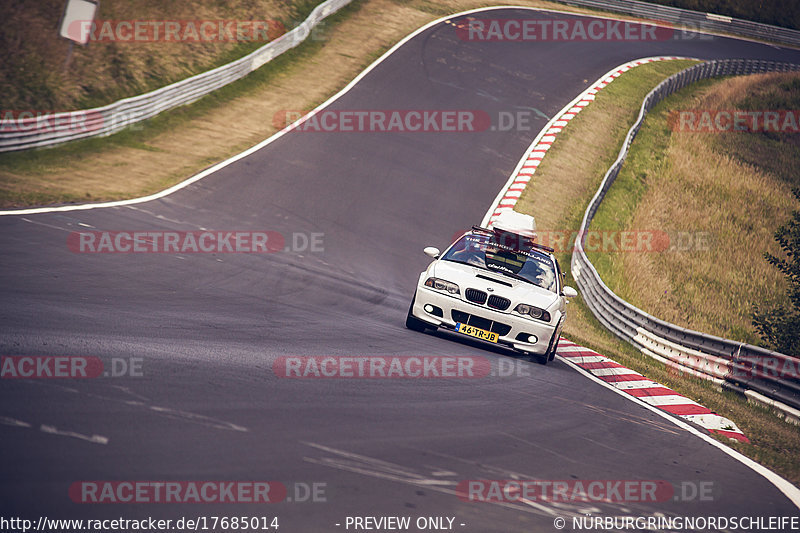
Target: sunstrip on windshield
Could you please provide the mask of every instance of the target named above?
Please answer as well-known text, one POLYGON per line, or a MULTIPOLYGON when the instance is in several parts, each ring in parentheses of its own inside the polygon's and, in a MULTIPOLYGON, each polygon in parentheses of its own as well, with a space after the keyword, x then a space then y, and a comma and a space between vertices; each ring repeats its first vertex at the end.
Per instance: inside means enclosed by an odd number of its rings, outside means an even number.
MULTIPOLYGON (((545 245, 536 242, 532 240, 527 241, 531 246, 531 247, 542 251, 550 253, 554 253, 554 249, 545 245)), ((496 234, 495 230, 490 229, 477 225, 473 225, 471 230, 490 236, 495 236, 496 234)), ((523 251, 521 250, 513 249, 516 251, 523 251)), ((505 231, 501 233, 510 233, 505 231)), ((499 242, 494 244, 500 244, 499 242)), ((508 247, 510 249, 514 248, 508 247)))

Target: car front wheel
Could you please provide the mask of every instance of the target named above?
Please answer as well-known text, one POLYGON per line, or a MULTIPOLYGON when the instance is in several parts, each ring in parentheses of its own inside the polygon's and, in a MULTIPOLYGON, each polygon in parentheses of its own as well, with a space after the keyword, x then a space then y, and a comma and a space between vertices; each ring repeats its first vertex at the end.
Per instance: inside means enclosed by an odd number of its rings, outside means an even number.
POLYGON ((405 324, 408 329, 419 332, 424 332, 432 328, 423 321, 413 316, 412 311, 415 302, 416 292, 409 307, 405 324))
POLYGON ((554 333, 555 343, 553 344, 552 349, 548 351, 548 361, 553 361, 557 352, 558 345, 560 338, 558 332, 554 333))
POLYGON ((543 355, 537 357, 540 364, 545 365, 550 361, 554 360, 557 350, 560 337, 559 332, 559 328, 557 327, 554 332, 547 350, 543 355))

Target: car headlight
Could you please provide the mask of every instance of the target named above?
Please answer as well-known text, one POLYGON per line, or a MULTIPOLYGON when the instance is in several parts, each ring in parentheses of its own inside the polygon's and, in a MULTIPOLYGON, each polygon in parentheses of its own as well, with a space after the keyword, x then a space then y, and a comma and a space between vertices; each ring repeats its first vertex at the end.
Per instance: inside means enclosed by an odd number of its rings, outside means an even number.
POLYGON ((438 290, 443 291, 456 295, 460 294, 460 289, 457 284, 434 277, 430 277, 425 281, 424 285, 438 290))
POLYGON ((526 314, 538 320, 541 320, 545 322, 550 322, 551 318, 550 314, 547 311, 537 307, 525 304, 518 304, 515 309, 516 312, 522 314, 526 314))

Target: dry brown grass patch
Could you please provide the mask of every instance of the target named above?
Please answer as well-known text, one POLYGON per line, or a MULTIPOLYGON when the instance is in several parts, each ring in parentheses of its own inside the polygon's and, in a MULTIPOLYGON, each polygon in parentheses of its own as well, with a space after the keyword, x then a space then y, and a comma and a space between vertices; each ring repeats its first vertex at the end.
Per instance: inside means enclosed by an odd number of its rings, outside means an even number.
MULTIPOLYGON (((620 295, 655 316, 682 326, 720 336, 754 342, 758 339, 750 320, 752 305, 784 300, 788 285, 783 276, 763 259, 764 252, 781 255, 773 236, 778 226, 789 219, 793 206, 791 187, 758 167, 747 164, 715 148, 716 135, 674 132, 670 137, 664 162, 647 174, 647 189, 640 201, 629 224, 629 228, 654 228, 671 234, 708 232, 710 237, 708 250, 621 254, 617 264, 623 269, 625 282, 617 286, 620 295)), ((715 85, 696 99, 696 107, 702 109, 731 109, 738 100, 766 80, 760 77, 731 79, 715 85)))

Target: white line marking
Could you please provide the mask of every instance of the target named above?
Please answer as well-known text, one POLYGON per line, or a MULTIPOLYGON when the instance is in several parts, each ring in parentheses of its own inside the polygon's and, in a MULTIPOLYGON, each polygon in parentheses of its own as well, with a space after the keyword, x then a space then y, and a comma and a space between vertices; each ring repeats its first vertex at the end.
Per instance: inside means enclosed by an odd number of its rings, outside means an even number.
POLYGON ((109 442, 109 438, 103 436, 94 434, 90 436, 84 435, 76 432, 60 430, 51 425, 41 425, 40 430, 45 433, 76 438, 93 443, 106 445, 109 442))
MULTIPOLYGON (((284 135, 294 124, 274 134, 260 143, 188 179, 158 193, 140 198, 112 202, 26 209, 9 211, 0 211, 0 216, 46 213, 64 211, 87 210, 138 204, 165 197, 261 149, 284 135)), ((800 490, 780 476, 677 419, 627 394, 608 383, 590 374, 562 357, 558 357, 563 361, 591 379, 652 411, 701 438, 752 469, 770 481, 800 509, 800 490)), ((502 9, 523 9, 566 14, 587 18, 596 18, 614 20, 631 20, 622 18, 597 15, 589 15, 566 11, 514 6, 495 6, 466 11, 446 16, 424 25, 401 40, 362 72, 340 91, 310 113, 323 109, 345 94, 370 72, 409 40, 431 27, 452 18, 482 11, 502 9)), ((531 145, 531 149, 556 121, 550 120, 531 145)), ((759 41, 738 37, 731 37, 713 33, 694 30, 694 32, 759 43, 759 41)), ((512 183, 522 165, 521 161, 500 194, 512 183)), ((494 207, 486 214, 484 226, 494 211, 494 207)), ((499 194, 492 206, 497 205, 502 198, 499 194)), ((560 117, 566 110, 566 106, 559 115, 560 117)), ((595 86, 600 82, 595 82, 589 89, 595 86)), ((628 385, 641 382, 627 382, 628 385)), ((568 105, 573 106, 577 100, 568 105)), ((628 386, 623 388, 636 388, 628 386)))
POLYGON ((696 405, 701 405, 683 396, 675 394, 677 395, 674 395, 640 396, 639 399, 651 405, 657 406, 666 405, 687 405, 691 404, 696 405))
POLYGON ((642 376, 641 374, 625 367, 611 367, 607 368, 603 368, 587 369, 592 373, 597 376, 622 375, 635 375, 642 376))
MULTIPOLYGON (((60 430, 53 426, 42 424, 38 429, 44 433, 61 436, 76 438, 93 443, 106 445, 109 441, 109 438, 103 436, 94 434, 90 436, 84 435, 76 432, 60 430)), ((33 424, 10 417, 4 416, 0 416, 0 424, 14 427, 27 428, 33 428, 33 424)))
MULTIPOLYGON (((679 418, 646 403, 640 399, 614 387, 564 358, 556 356, 561 360, 589 379, 607 388, 678 426, 717 448, 734 459, 740 462, 765 478, 779 490, 796 506, 800 509, 800 489, 774 472, 759 464, 735 450, 725 445, 708 435, 704 434, 679 418)), ((693 416, 705 416, 703 415, 689 415, 693 416)))
POLYGON ((687 419, 697 424, 710 429, 719 429, 731 431, 736 431, 736 426, 728 419, 720 415, 714 414, 697 414, 695 415, 684 415, 683 418, 687 419))
MULTIPOLYGON (((499 5, 468 10, 448 15, 432 21, 419 28, 403 38, 357 76, 340 91, 296 122, 250 148, 199 173, 169 188, 154 194, 133 199, 91 204, 84 204, 11 210, 0 210, 0 216, 47 213, 65 211, 89 210, 103 208, 133 205, 166 197, 261 149, 281 137, 288 131, 311 115, 325 108, 352 89, 363 78, 407 42, 432 27, 453 18, 486 11, 506 9, 523 10, 570 15, 576 17, 637 22, 631 18, 623 18, 618 16, 580 13, 569 11, 508 5, 499 5)), ((758 41, 741 37, 734 37, 691 29, 692 33, 711 35, 763 44, 758 41)), ((675 26, 658 24, 654 21, 647 21, 648 24, 674 30, 675 26)), ((613 70, 604 76, 609 77, 613 70)))
POLYGON ((576 364, 581 364, 599 362, 608 362, 611 360, 603 356, 565 356, 561 356, 576 364))
POLYGON ((640 381, 629 381, 612 383, 604 382, 613 387, 621 390, 634 389, 658 388, 662 388, 662 385, 654 381, 648 379, 644 379, 640 381))
MULTIPOLYGON (((625 392, 629 389, 640 388, 663 387, 661 384, 649 380, 616 382, 608 383, 569 360, 574 358, 559 356, 560 359, 602 385, 647 408, 709 442, 719 449, 752 469, 764 477, 789 498, 796 507, 800 508, 800 490, 782 477, 752 460, 678 420, 680 419, 625 392)), ((504 205, 500 203, 530 154, 526 152, 486 213, 481 225, 487 227, 504 205)), ((565 107, 548 122, 530 145, 528 152, 542 145, 537 145, 558 119, 563 119, 566 111, 579 112, 581 107, 574 107, 586 94, 597 92, 592 88, 600 84, 596 82, 565 107)), ((630 62, 624 65, 603 81, 610 82, 632 66, 648 63, 653 60, 688 59, 693 58, 663 57, 657 58, 647 58, 630 62)), ((695 415, 700 422, 709 422, 708 428, 712 429, 720 423, 715 417, 723 418, 724 429, 740 432, 732 422, 717 415, 695 415)))
MULTIPOLYGON (((579 113, 584 107, 577 107, 578 103, 586 99, 587 95, 595 93, 594 89, 602 80, 613 81, 612 74, 617 72, 622 67, 648 64, 657 61, 674 59, 691 60, 697 60, 696 58, 664 56, 653 56, 630 61, 611 70, 589 86, 551 118, 534 139, 511 174, 505 185, 501 188, 481 222, 481 226, 487 227, 499 208, 510 208, 500 205, 508 189, 515 180, 527 160, 535 150, 547 150, 550 146, 549 144, 541 145, 545 138, 555 139, 555 137, 547 134, 557 121, 563 120, 568 113, 579 113)), ((537 155, 544 156, 546 152, 536 151, 537 155)))
POLYGON ((29 428, 33 426, 26 422, 22 421, 9 417, 4 416, 0 416, 0 424, 16 427, 22 427, 29 428))
POLYGON ((571 344, 573 345, 569 345, 563 346, 559 345, 557 352, 560 353, 576 353, 574 352, 596 355, 601 355, 596 352, 587 348, 577 345, 571 344))

